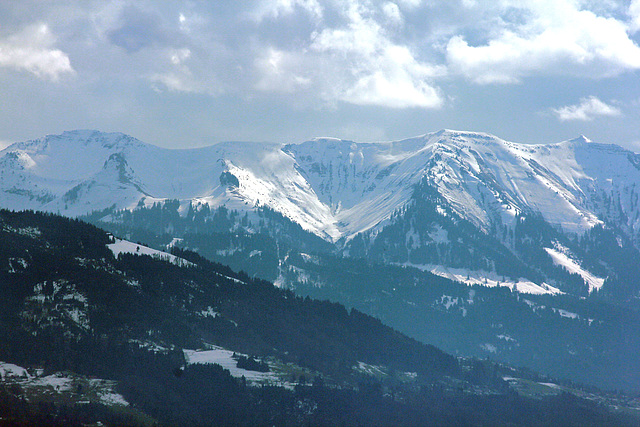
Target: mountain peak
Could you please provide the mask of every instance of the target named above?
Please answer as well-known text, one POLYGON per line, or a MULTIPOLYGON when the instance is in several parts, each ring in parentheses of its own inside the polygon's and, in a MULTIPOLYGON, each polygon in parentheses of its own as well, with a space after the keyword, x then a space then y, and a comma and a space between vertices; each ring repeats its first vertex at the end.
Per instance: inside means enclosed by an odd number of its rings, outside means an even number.
POLYGON ((37 139, 15 143, 6 148, 25 150, 30 153, 43 153, 58 150, 64 150, 73 149, 74 146, 87 147, 92 146, 98 148, 114 149, 118 150, 130 147, 144 147, 149 145, 129 135, 118 132, 109 133, 96 130, 83 129, 79 130, 64 131, 62 134, 50 134, 37 139))
POLYGON ((461 131, 447 129, 443 129, 430 135, 429 133, 423 137, 428 140, 430 139, 446 145, 451 145, 455 146, 464 145, 476 145, 493 146, 505 144, 505 141, 493 135, 483 132, 461 131))
POLYGON ((467 137, 496 138, 495 136, 484 132, 466 131, 460 130, 448 129, 444 128, 434 133, 434 135, 441 135, 462 136, 467 137))
POLYGON ((119 132, 106 132, 95 130, 81 129, 79 130, 65 131, 60 135, 50 135, 46 138, 54 138, 67 139, 77 141, 82 141, 86 145, 93 143, 97 143, 106 148, 124 148, 128 146, 144 146, 149 145, 129 135, 119 132))
POLYGON ((581 135, 569 141, 571 142, 580 144, 587 143, 592 143, 593 141, 588 138, 584 135, 581 134, 581 135))
POLYGON ((343 139, 332 137, 316 137, 311 139, 311 141, 318 142, 334 142, 334 143, 343 141, 341 140, 343 139))

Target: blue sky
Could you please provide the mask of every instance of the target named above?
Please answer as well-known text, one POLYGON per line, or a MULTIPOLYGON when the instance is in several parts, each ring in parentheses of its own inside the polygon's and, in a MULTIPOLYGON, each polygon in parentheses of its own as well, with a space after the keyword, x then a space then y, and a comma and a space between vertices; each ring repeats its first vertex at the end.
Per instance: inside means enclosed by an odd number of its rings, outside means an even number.
POLYGON ((595 141, 618 144, 640 152, 640 0, 624 1, 596 0, 416 0, 370 1, 365 0, 59 1, 0 1, 0 144, 81 128, 124 132, 150 143, 166 147, 193 147, 231 140, 298 142, 318 136, 333 136, 361 142, 400 139, 446 128, 488 132, 508 140, 527 143, 557 142, 583 134, 595 141))

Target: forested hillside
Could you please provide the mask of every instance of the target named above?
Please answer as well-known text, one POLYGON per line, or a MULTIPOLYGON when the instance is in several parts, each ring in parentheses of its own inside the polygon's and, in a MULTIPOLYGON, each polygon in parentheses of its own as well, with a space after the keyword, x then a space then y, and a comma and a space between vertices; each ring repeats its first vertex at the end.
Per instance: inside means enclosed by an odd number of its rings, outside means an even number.
POLYGON ((541 377, 489 362, 459 359, 402 335, 372 317, 337 304, 303 298, 183 250, 155 257, 143 255, 148 249, 143 244, 132 244, 132 253, 114 254, 122 241, 86 223, 49 214, 0 211, 0 284, 3 290, 0 347, 2 378, 0 416, 17 424, 77 425, 99 421, 124 424, 260 424, 266 421, 279 425, 310 424, 422 425, 460 423, 473 424, 532 423, 538 420, 558 420, 575 425, 634 422, 575 394, 559 394, 546 386, 537 399, 518 391, 515 381, 534 383, 546 381, 541 377), (231 354, 238 367, 197 361, 200 356, 231 354))

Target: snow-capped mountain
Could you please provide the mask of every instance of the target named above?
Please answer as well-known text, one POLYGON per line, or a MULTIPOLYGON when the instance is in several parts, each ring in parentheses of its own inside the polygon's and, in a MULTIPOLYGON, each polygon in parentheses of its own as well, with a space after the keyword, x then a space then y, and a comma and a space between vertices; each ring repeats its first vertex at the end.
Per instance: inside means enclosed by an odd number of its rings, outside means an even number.
POLYGON ((13 209, 36 209, 76 216, 113 206, 119 209, 125 209, 168 199, 177 199, 187 206, 190 202, 207 203, 213 207, 224 205, 232 209, 249 210, 260 204, 268 205, 319 234, 334 235, 330 210, 317 200, 313 190, 296 169, 294 159, 282 151, 278 145, 251 143, 225 143, 200 149, 180 150, 164 149, 143 143, 131 137, 117 133, 102 133, 94 131, 74 131, 27 142, 14 144, 0 152, 2 206, 13 209))
MULTIPOLYGON (((436 259, 416 255, 430 244, 449 244, 449 252, 458 250, 453 246, 470 247, 471 252, 479 252, 483 234, 505 247, 476 265, 479 270, 497 271, 496 258, 513 265, 508 251, 517 251, 516 229, 523 215, 538 215, 560 236, 581 236, 597 225, 604 225, 637 246, 640 241, 640 155, 614 145, 595 144, 584 137, 555 144, 527 145, 512 143, 487 134, 444 130, 400 141, 379 143, 360 143, 324 137, 293 145, 235 142, 194 149, 162 149, 123 134, 92 131, 75 131, 14 144, 0 151, 0 206, 13 209, 36 209, 76 216, 107 208, 132 209, 168 199, 179 199, 181 215, 186 215, 190 206, 207 204, 212 208, 223 206, 233 210, 253 212, 258 206, 267 206, 307 230, 350 251, 353 237, 366 236, 364 255, 371 256, 377 235, 404 221, 400 231, 406 256, 384 254, 383 261, 427 265, 432 263, 458 267, 471 267, 450 254, 436 259), (451 240, 457 220, 467 220, 476 230, 451 240), (416 227, 427 211, 441 218, 416 227), (445 216, 454 222, 446 226, 442 221, 445 216), (420 205, 429 198, 428 207, 420 205)), ((606 271, 599 276, 586 270, 576 248, 559 237, 548 237, 541 243, 549 262, 588 279, 590 289, 602 286, 606 271)))
POLYGON ((548 222, 570 232, 582 232, 603 221, 613 221, 634 237, 640 229, 640 156, 614 145, 594 144, 584 137, 556 144, 540 145, 514 144, 486 134, 445 130, 402 141, 364 144, 329 138, 319 138, 296 145, 285 145, 236 142, 189 150, 158 148, 122 134, 91 131, 75 131, 14 144, 0 152, 2 206, 16 209, 33 208, 75 216, 114 205, 118 208, 135 208, 142 199, 147 203, 167 199, 177 199, 185 203, 192 201, 244 210, 265 204, 283 214, 309 231, 333 240, 377 227, 411 199, 415 185, 424 179, 432 184, 457 213, 485 231, 494 223, 511 224, 517 212, 540 212, 548 222))
MULTIPOLYGON (((76 131, 11 145, 0 152, 0 208, 45 210, 83 218, 130 242, 145 242, 156 250, 190 249, 211 260, 316 298, 339 301, 377 317, 425 342, 434 342, 457 354, 487 356, 550 372, 569 369, 578 380, 594 366, 609 365, 616 381, 610 383, 602 373, 601 384, 638 384, 623 374, 627 366, 613 363, 618 351, 638 348, 635 342, 627 348, 623 336, 638 336, 635 316, 640 295, 640 237, 639 226, 640 156, 616 146, 593 143, 583 137, 555 144, 521 146, 486 134, 445 130, 401 141, 363 144, 339 139, 319 138, 298 144, 224 143, 199 149, 175 150, 158 148, 122 134, 76 131)), ((8 269, 19 271, 21 263, 11 260, 8 269)))

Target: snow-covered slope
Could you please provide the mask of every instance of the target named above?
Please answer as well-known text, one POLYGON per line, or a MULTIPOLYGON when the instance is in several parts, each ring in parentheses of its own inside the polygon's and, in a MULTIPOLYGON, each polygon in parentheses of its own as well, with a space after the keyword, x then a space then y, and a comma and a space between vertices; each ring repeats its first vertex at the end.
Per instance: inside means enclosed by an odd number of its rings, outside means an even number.
POLYGON ((225 143, 198 149, 172 150, 155 147, 123 134, 92 131, 74 131, 11 145, 0 152, 0 206, 14 209, 40 209, 75 216, 110 207, 133 209, 137 206, 167 199, 179 199, 185 211, 190 201, 244 211, 263 204, 281 213, 311 232, 331 241, 350 237, 362 231, 380 228, 392 214, 411 201, 416 183, 427 182, 436 189, 456 213, 487 232, 493 224, 512 224, 517 212, 539 212, 550 223, 567 231, 580 233, 603 221, 614 221, 636 240, 640 229, 640 156, 616 146, 595 144, 582 137, 571 141, 546 145, 524 145, 507 142, 487 134, 445 130, 402 141, 362 144, 337 139, 321 138, 294 145, 255 143, 225 143))
POLYGON ((169 253, 153 249, 146 246, 121 239, 115 238, 113 243, 107 245, 114 255, 116 257, 123 253, 137 255, 145 255, 172 263, 179 266, 186 266, 184 267, 194 266, 195 264, 184 259, 169 253))

